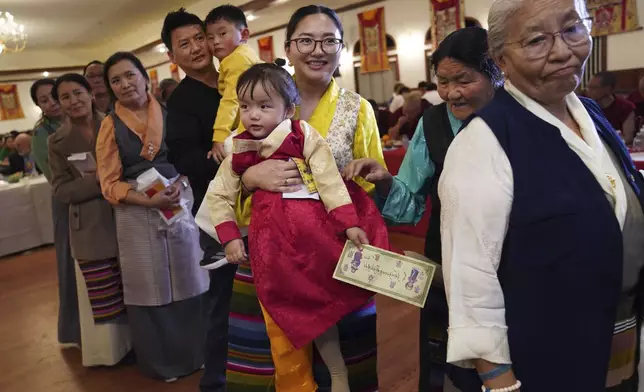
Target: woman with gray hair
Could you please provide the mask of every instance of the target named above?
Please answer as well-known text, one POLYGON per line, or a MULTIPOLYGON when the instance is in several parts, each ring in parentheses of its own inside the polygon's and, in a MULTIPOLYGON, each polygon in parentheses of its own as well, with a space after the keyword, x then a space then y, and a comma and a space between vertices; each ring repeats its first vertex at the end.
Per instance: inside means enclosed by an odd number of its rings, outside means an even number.
POLYGON ((591 50, 590 23, 584 0, 495 0, 489 13, 489 43, 491 54, 505 74, 506 83, 491 102, 456 137, 447 154, 438 192, 442 203, 441 228, 444 275, 450 316, 447 362, 465 367, 475 367, 487 391, 620 391, 636 390, 635 364, 639 313, 640 275, 644 261, 644 215, 642 211, 644 182, 618 137, 595 102, 574 95, 591 50))

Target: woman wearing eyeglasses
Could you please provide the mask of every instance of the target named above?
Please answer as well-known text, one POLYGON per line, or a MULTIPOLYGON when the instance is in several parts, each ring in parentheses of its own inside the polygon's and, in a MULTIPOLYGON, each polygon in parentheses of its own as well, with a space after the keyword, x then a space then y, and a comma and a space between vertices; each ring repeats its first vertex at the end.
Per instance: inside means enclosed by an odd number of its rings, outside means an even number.
POLYGON ((505 74, 506 84, 455 139, 449 150, 438 189, 442 204, 442 254, 450 317, 447 362, 466 367, 475 367, 488 391, 637 391, 635 367, 639 294, 641 287, 639 278, 644 262, 644 184, 622 143, 596 103, 575 95, 591 50, 590 21, 584 0, 495 0, 489 12, 489 45, 491 54, 505 74))
MULTIPOLYGON (((295 81, 301 97, 301 104, 297 109, 296 118, 306 121, 324 137, 331 147, 337 165, 340 170, 354 159, 370 157, 384 165, 377 123, 371 105, 357 94, 340 88, 332 77, 339 64, 340 52, 343 47, 343 27, 336 13, 325 6, 306 6, 295 12, 288 25, 285 46, 287 56, 295 71, 295 81)), ((274 362, 280 361, 280 368, 289 368, 288 364, 300 363, 304 359, 312 361, 311 346, 296 351, 287 339, 283 339, 283 344, 270 346, 261 321, 262 314, 252 282, 252 274, 248 266, 240 265, 234 283, 230 322, 230 342, 227 391, 248 391, 251 385, 266 390, 273 384, 271 354, 274 362)), ((351 390, 364 392, 378 390, 376 362, 376 319, 375 304, 372 300, 338 324, 343 352, 348 371, 351 390)), ((242 178, 246 193, 259 189, 271 192, 288 192, 299 189, 302 182, 295 163, 274 160, 263 162, 247 170, 242 178)), ((319 361, 315 366, 314 375, 302 371, 301 367, 291 367, 291 373, 276 374, 275 386, 278 392, 284 391, 313 392, 319 387, 323 391, 330 387, 324 365, 319 361)), ((266 319, 268 334, 276 332, 274 321, 266 319)), ((373 191, 373 185, 359 179, 359 184, 367 191, 373 191)), ((361 205, 355 205, 359 212, 361 205)))

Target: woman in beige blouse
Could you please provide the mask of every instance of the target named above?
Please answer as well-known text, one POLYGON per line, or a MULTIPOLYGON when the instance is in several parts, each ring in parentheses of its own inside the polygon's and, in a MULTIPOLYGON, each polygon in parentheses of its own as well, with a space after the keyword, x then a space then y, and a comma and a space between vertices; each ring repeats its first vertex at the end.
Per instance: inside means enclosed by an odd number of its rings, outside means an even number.
POLYGON ((75 265, 80 317, 82 358, 84 366, 113 365, 119 362, 131 348, 131 344, 125 312, 118 260, 118 251, 112 207, 102 196, 96 173, 94 153, 96 136, 103 118, 95 109, 90 85, 85 78, 77 74, 66 74, 57 79, 51 94, 60 104, 66 116, 62 126, 49 137, 49 165, 51 171, 53 194, 56 199, 69 205, 70 239, 72 255, 76 261, 75 265))

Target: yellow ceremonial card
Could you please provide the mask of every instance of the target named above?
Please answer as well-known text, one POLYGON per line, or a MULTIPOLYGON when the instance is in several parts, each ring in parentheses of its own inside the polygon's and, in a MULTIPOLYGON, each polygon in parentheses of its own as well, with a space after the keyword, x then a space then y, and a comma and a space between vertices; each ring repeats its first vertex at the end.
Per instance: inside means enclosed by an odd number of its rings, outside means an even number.
POLYGON ((304 184, 309 194, 317 193, 317 190, 313 176, 310 168, 303 159, 297 158, 290 158, 295 162, 300 173, 304 184))
POLYGON ((333 276, 335 279, 420 307, 424 307, 438 265, 431 262, 421 260, 387 251, 371 246, 365 246, 361 252, 352 242, 347 241, 333 276))

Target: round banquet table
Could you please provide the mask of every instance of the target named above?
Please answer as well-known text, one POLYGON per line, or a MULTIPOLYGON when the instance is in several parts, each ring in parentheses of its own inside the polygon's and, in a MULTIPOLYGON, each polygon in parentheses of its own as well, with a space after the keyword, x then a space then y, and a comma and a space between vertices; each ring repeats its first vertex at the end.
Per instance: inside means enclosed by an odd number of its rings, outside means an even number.
MULTIPOLYGON (((431 210, 431 203, 429 198, 427 198, 425 213, 417 225, 401 225, 389 226, 389 231, 392 232, 406 234, 418 237, 425 238, 429 225, 429 218, 431 210)), ((403 147, 395 149, 387 149, 383 151, 385 162, 389 171, 392 175, 396 175, 401 167, 406 151, 407 150, 403 147)))

